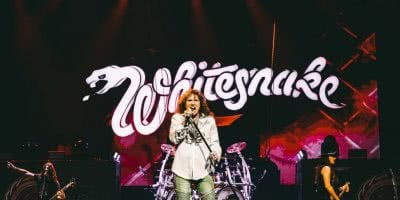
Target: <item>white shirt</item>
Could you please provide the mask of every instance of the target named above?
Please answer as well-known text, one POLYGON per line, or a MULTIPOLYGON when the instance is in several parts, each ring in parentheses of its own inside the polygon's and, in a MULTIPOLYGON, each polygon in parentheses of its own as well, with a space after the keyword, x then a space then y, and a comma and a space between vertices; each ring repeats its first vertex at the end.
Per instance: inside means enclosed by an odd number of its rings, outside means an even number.
MULTIPOLYGON (((207 159, 210 153, 205 143, 201 139, 191 137, 189 133, 195 130, 191 125, 184 126, 185 118, 182 114, 177 113, 172 116, 170 129, 169 138, 172 143, 177 144, 177 148, 172 166, 172 172, 183 178, 191 180, 198 180, 203 178, 209 174, 206 167, 207 159)), ((215 119, 211 116, 206 116, 202 113, 197 121, 197 126, 212 150, 212 151, 216 153, 219 159, 221 156, 222 150, 219 142, 219 138, 215 119)))

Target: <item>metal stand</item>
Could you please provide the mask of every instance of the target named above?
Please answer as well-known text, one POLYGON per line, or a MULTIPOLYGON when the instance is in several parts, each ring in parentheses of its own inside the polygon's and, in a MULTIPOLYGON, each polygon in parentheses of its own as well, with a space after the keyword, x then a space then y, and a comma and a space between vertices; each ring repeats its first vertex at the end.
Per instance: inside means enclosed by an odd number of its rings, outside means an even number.
MULTIPOLYGON (((197 125, 191 120, 193 119, 189 117, 188 116, 187 121, 193 125, 198 132, 201 137, 203 141, 206 145, 209 151, 212 152, 212 151, 209 145, 202 134, 197 125)), ((235 195, 237 199, 238 197, 239 199, 239 195, 237 193, 236 195, 236 190, 234 190, 234 186, 233 188, 231 181, 228 181, 228 184, 231 189, 235 195)), ((212 167, 215 168, 216 166, 216 164, 214 160, 210 158, 209 158, 211 162, 212 167)))

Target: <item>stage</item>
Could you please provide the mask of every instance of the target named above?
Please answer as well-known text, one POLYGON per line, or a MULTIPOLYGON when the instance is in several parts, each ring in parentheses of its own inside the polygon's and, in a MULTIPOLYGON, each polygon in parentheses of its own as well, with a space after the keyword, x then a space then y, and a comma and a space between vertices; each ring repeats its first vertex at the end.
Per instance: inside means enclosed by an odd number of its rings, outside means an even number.
POLYGON ((65 191, 69 199, 132 199, 141 196, 145 199, 166 199, 173 188, 171 167, 178 145, 171 141, 172 116, 179 111, 180 95, 192 88, 202 93, 216 126, 221 153, 221 160, 213 177, 216 187, 216 195, 224 197, 228 182, 247 199, 276 199, 311 200, 313 169, 321 156, 323 139, 332 135, 338 143, 337 169, 342 181, 349 179, 352 189, 343 199, 377 199, 381 192, 385 198, 398 191, 398 156, 400 152, 397 137, 399 108, 397 95, 399 75, 395 71, 398 62, 397 47, 397 34, 392 30, 397 22, 395 3, 375 0, 317 1, 222 0, 218 1, 200 0, 174 1, 150 0, 143 1, 133 0, 8 0, 0 2, 2 56, 1 120, 3 128, 0 144, 0 196, 37 194, 38 185, 34 181, 6 168, 8 162, 34 173, 43 173, 43 164, 49 161, 54 163, 61 186, 67 186, 73 177, 78 179, 77 187, 65 191), (27 186, 18 189, 24 179, 27 186))

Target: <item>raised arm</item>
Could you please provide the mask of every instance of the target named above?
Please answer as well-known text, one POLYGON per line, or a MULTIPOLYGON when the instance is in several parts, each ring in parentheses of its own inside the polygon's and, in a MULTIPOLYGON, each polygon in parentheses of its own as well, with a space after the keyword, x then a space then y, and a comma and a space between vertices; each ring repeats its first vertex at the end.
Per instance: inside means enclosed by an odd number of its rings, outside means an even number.
POLYGON ((25 169, 16 167, 16 166, 11 163, 12 162, 7 161, 7 168, 17 172, 17 173, 24 174, 29 176, 33 176, 35 175, 31 172, 25 169))

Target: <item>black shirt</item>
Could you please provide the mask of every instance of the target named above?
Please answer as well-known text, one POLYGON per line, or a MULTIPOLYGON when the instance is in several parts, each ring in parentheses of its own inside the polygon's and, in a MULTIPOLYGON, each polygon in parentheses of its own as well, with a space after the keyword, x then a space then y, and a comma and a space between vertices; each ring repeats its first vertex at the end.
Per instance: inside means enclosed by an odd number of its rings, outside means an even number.
POLYGON ((333 188, 337 191, 336 189, 338 185, 338 177, 337 177, 334 169, 333 166, 325 164, 321 164, 323 165, 318 165, 315 170, 314 188, 315 192, 315 199, 322 200, 330 200, 330 195, 325 188, 323 178, 321 174, 321 171, 323 167, 328 166, 331 168, 331 173, 330 182, 333 188))

